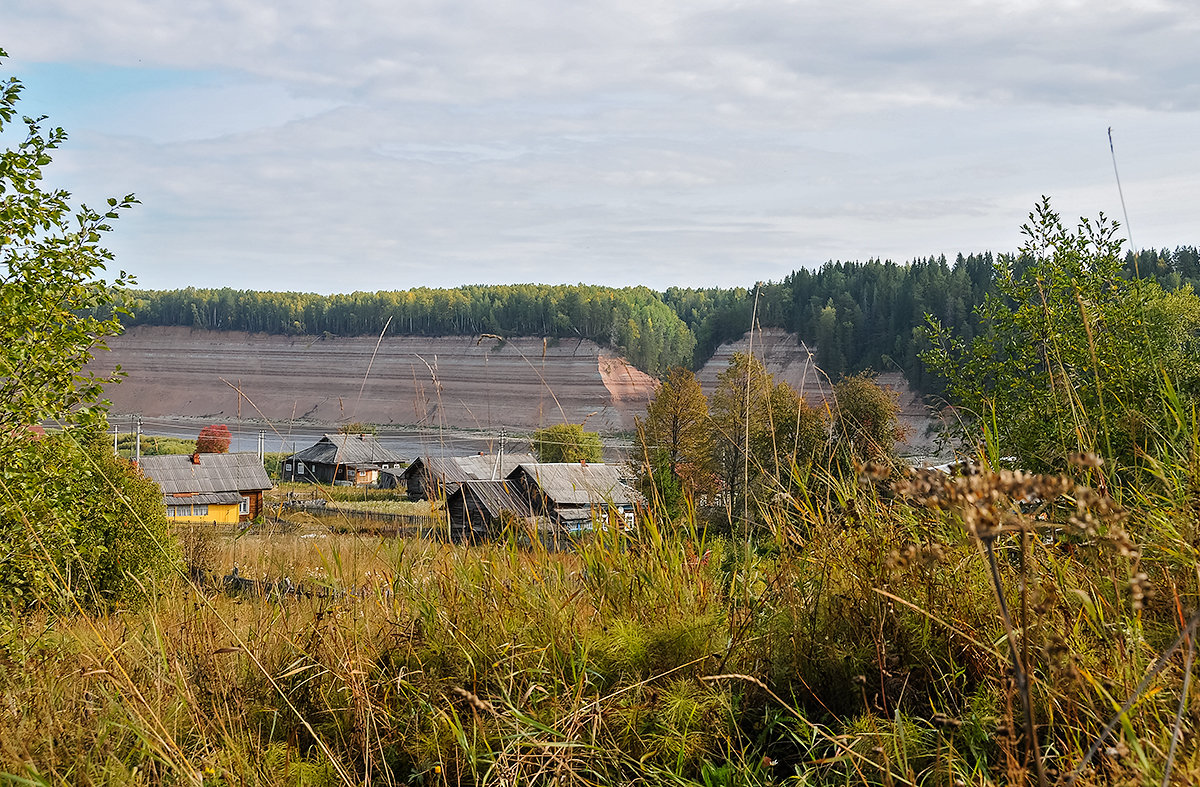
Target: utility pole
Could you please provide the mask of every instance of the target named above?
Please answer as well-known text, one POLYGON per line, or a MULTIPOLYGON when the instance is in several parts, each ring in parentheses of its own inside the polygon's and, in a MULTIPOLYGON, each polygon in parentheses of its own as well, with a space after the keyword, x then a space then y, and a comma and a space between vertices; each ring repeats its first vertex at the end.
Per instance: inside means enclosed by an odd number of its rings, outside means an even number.
POLYGON ((114 443, 113 441, 114 455, 119 456, 118 447, 118 427, 114 422, 114 443))
POLYGON ((135 443, 135 464, 140 464, 141 452, 141 444, 142 422, 141 417, 137 415, 136 420, 135 443))
POLYGON ((266 432, 260 429, 258 437, 258 457, 261 464, 265 459, 265 442, 266 432))
POLYGON ((498 477, 502 471, 503 467, 503 460, 506 437, 506 429, 500 429, 498 459, 493 474, 492 480, 499 480, 498 477))

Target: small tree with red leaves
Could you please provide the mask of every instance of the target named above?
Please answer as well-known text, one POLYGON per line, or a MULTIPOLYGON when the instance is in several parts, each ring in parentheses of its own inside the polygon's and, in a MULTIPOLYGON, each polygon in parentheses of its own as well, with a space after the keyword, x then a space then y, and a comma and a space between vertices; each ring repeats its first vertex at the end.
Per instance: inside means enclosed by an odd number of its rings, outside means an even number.
POLYGON ((233 437, 225 424, 205 426, 200 432, 196 444, 196 453, 228 453, 232 438, 233 437))

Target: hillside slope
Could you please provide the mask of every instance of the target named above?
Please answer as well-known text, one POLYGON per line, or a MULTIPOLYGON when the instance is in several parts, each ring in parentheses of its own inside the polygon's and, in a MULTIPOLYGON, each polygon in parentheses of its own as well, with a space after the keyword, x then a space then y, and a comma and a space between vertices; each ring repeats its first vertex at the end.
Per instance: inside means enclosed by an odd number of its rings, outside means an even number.
MULTIPOLYGON (((633 431, 635 417, 643 415, 654 390, 654 380, 608 350, 588 340, 515 339, 504 342, 474 337, 385 337, 382 342, 370 337, 292 337, 171 327, 137 326, 108 341, 112 352, 101 354, 89 368, 106 372, 119 363, 128 378, 106 390, 114 415, 179 416, 213 420, 265 419, 277 424, 324 425, 361 421, 382 425, 527 430, 565 421, 608 433, 633 431)), ((831 401, 829 382, 795 335, 779 329, 763 329, 754 336, 753 350, 776 379, 788 382, 816 407, 831 401)), ((880 374, 879 381, 897 391, 910 435, 909 450, 918 450, 930 419, 900 373, 880 374)), ((749 335, 720 347, 697 374, 706 393, 710 393, 733 353, 749 350, 749 335)))
POLYGON ((503 342, 472 337, 386 337, 380 344, 372 337, 294 337, 140 325, 109 341, 110 352, 100 354, 90 368, 101 372, 119 364, 128 376, 124 381, 105 390, 116 414, 193 416, 213 419, 264 418, 277 422, 331 423, 361 421, 379 424, 528 429, 560 422, 587 422, 587 428, 607 432, 631 430, 653 392, 653 380, 606 349, 586 340, 515 339, 503 342))

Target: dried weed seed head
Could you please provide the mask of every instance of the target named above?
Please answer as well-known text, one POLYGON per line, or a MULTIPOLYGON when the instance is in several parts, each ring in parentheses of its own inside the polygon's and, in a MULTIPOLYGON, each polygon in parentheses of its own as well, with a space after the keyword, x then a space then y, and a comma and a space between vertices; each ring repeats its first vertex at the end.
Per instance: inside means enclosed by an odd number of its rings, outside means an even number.
POLYGON ((1152 596, 1153 591, 1149 584, 1149 577, 1143 572, 1137 572, 1130 580, 1131 605, 1134 612, 1141 612, 1144 608, 1146 599, 1152 596))
MULTIPOLYGON (((992 538, 1001 533, 1035 529, 1052 525, 1044 520, 1049 506, 1067 496, 1075 502, 1067 523, 1073 529, 1089 537, 1096 537, 1102 522, 1108 525, 1107 537, 1124 553, 1136 555, 1136 547, 1119 526, 1126 514, 1107 495, 1087 486, 1076 484, 1065 476, 1027 473, 1019 470, 986 470, 975 464, 962 466, 960 473, 952 475, 938 470, 920 470, 907 474, 892 486, 895 493, 912 504, 936 511, 949 511, 959 515, 965 528, 979 538, 992 538)), ((1078 459, 1093 466, 1100 461, 1098 457, 1087 455, 1078 459)))
POLYGON ((489 702, 479 697, 475 694, 461 687, 453 687, 452 692, 459 697, 466 701, 473 711, 484 714, 494 716, 496 713, 494 706, 489 702))
POLYGON ((889 569, 903 571, 911 566, 926 570, 932 569, 935 565, 945 560, 945 550, 941 543, 934 542, 926 544, 907 544, 900 548, 892 550, 887 559, 886 565, 889 569))
POLYGON ((880 482, 885 481, 892 477, 895 468, 892 463, 873 460, 861 466, 856 466, 860 476, 860 481, 865 483, 870 482, 880 482))
POLYGON ((1103 464, 1103 459, 1094 453, 1090 452, 1084 453, 1073 453, 1067 458, 1071 465, 1084 469, 1099 469, 1103 464))

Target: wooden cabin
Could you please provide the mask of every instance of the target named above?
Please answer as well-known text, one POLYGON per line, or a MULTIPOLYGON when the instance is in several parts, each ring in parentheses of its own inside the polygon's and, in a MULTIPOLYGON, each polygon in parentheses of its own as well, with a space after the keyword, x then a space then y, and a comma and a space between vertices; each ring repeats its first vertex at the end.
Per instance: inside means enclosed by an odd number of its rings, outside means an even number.
POLYGON ((519 464, 536 462, 531 454, 480 454, 453 457, 439 456, 428 456, 417 458, 396 478, 406 486, 409 499, 414 500, 448 498, 465 481, 504 480, 519 464))
POLYGON ((635 521, 635 494, 622 477, 620 465, 579 462, 575 463, 522 463, 508 477, 519 486, 522 495, 530 501, 532 511, 535 515, 544 516, 564 531, 575 532, 591 529, 596 523, 619 528, 633 528, 635 521))
POLYGON ((157 483, 162 490, 168 518, 174 522, 197 522, 221 524, 233 524, 254 520, 263 512, 263 492, 273 486, 257 453, 197 454, 189 455, 164 455, 143 457, 139 465, 141 472, 157 483))
POLYGON ((286 481, 303 481, 312 483, 367 486, 377 482, 381 470, 401 466, 404 460, 397 454, 381 445, 373 434, 325 434, 316 444, 284 458, 282 465, 282 478, 286 481))

